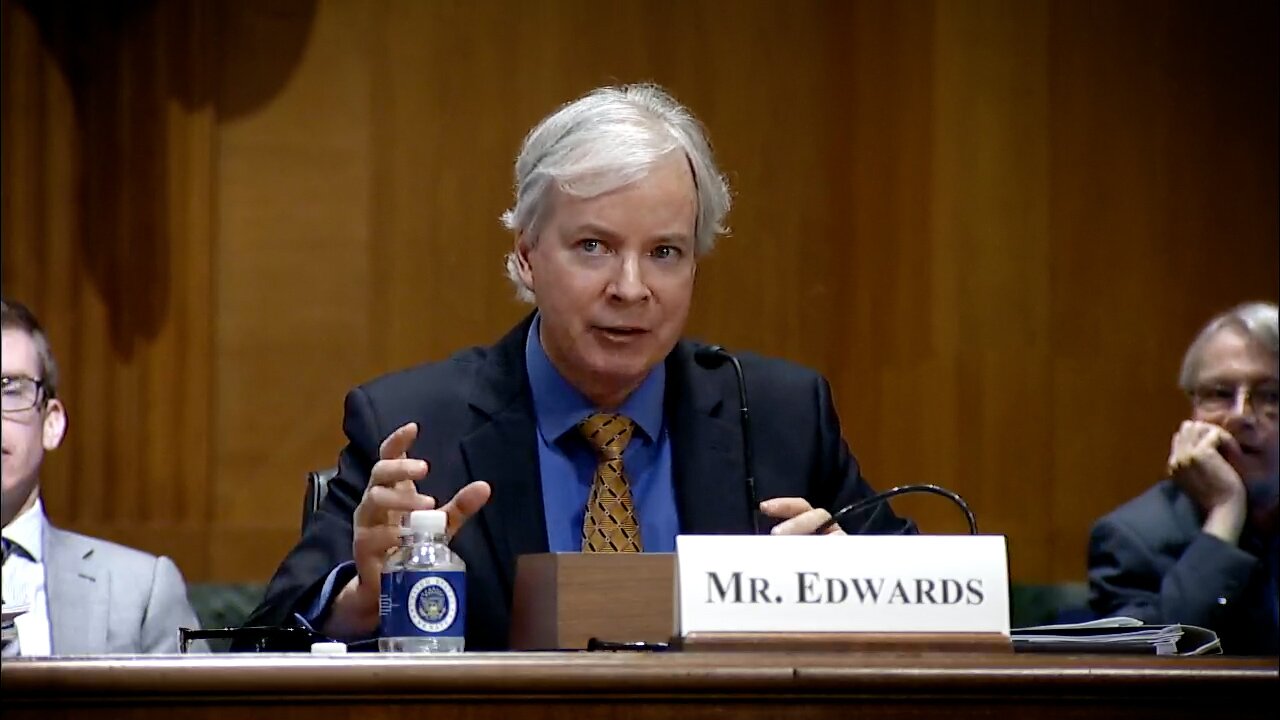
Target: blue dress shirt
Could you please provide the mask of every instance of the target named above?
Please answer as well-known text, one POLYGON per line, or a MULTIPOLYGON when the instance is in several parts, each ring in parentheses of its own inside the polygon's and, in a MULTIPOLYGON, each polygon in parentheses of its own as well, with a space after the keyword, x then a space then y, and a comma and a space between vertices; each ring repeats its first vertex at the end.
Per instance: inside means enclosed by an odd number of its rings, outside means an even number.
MULTIPOLYGON (((540 342, 540 317, 535 317, 526 342, 526 361, 538 432, 538 456, 549 549, 553 552, 580 552, 585 508, 598 462, 596 453, 575 428, 578 423, 599 410, 561 376, 549 360, 540 342)), ((640 528, 644 551, 673 553, 679 528, 672 476, 671 445, 664 421, 665 366, 659 363, 616 411, 635 422, 635 430, 622 458, 640 528)))
MULTIPOLYGON (((553 552, 580 552, 585 508, 597 465, 596 453, 576 431, 576 424, 598 410, 560 375, 546 355, 540 341, 540 317, 535 317, 526 342, 526 361, 538 432, 538 455, 549 550, 553 552)), ((635 431, 623 454, 623 468, 628 478, 645 552, 674 552, 679 527, 672 476, 671 446, 664 419, 665 365, 659 364, 616 411, 635 421, 635 431)), ((337 593, 356 573, 355 564, 349 560, 332 569, 313 604, 305 612, 294 614, 301 624, 315 630, 337 593)))

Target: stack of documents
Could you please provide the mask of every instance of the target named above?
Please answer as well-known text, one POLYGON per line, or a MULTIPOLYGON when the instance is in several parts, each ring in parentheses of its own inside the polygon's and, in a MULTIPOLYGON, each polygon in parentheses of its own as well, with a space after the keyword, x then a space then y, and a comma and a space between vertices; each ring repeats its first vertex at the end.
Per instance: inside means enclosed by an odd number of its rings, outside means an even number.
POLYGON ((1079 624, 1049 625, 1014 629, 1011 633, 1014 650, 1020 652, 1129 653, 1180 656, 1221 654, 1221 647, 1216 634, 1209 630, 1191 625, 1146 625, 1136 619, 1125 617, 1113 617, 1079 624))

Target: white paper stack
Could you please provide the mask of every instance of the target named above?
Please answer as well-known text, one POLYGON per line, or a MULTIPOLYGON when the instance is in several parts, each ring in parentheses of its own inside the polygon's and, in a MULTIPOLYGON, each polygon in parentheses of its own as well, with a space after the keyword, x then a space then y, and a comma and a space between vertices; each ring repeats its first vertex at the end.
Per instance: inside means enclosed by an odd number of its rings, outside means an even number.
POLYGON ((1031 652, 1126 653, 1184 656, 1222 653, 1217 635, 1210 630, 1190 625, 1147 625, 1136 619, 1127 617, 1113 617, 1077 624, 1049 625, 1015 629, 1010 634, 1016 651, 1031 652))

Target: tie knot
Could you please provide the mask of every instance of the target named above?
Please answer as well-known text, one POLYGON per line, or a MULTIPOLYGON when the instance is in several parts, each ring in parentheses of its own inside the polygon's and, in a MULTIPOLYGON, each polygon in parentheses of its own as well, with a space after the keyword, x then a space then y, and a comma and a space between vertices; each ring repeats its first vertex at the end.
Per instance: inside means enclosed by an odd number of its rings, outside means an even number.
POLYGON ((632 420, 622 415, 605 413, 596 413, 581 421, 577 427, 580 433, 600 456, 610 460, 620 458, 633 434, 634 424, 632 420))

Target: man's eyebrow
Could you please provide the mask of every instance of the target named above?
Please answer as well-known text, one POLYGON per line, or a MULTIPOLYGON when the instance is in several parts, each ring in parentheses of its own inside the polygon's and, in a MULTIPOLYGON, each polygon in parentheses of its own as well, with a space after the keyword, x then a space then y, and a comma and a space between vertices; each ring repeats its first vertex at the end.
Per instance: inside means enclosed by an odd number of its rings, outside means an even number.
POLYGON ((575 225, 569 227, 570 233, 576 235, 588 234, 593 235, 598 235, 606 237, 616 237, 617 234, 607 227, 598 223, 589 221, 575 225))
POLYGON ((690 235, 682 232, 677 232, 673 233, 666 233, 658 235, 656 239, 662 242, 674 244, 692 244, 692 239, 690 235))

